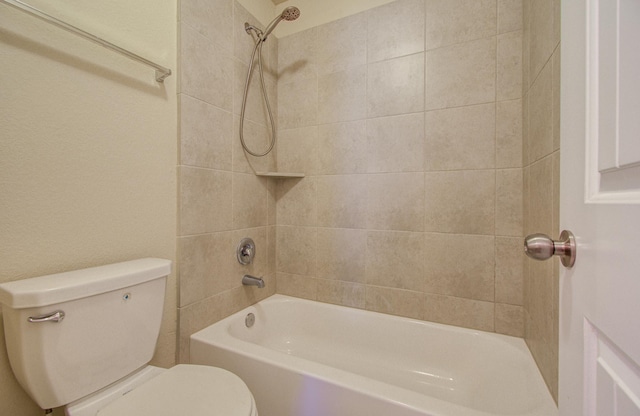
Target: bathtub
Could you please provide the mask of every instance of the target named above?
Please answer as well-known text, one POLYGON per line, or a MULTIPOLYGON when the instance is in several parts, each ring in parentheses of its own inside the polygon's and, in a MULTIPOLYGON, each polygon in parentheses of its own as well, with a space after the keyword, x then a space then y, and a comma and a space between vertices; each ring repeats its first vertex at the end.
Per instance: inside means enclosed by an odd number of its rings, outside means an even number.
POLYGON ((494 415, 557 416, 557 409, 523 340, 518 338, 431 323, 278 295, 274 295, 192 335, 190 341, 191 363, 218 366, 234 372, 244 380, 254 395, 260 416, 483 416, 494 415), (250 313, 256 321, 249 327, 246 322, 250 313))

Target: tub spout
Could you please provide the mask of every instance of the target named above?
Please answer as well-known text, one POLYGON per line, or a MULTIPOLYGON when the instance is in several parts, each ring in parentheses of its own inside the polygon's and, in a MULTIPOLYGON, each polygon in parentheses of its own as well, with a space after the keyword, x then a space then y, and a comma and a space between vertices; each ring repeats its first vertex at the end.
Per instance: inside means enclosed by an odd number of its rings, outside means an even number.
POLYGON ((259 288, 263 288, 265 285, 264 281, 262 277, 258 278, 250 275, 244 275, 242 279, 242 284, 245 285, 252 286, 256 286, 259 288))

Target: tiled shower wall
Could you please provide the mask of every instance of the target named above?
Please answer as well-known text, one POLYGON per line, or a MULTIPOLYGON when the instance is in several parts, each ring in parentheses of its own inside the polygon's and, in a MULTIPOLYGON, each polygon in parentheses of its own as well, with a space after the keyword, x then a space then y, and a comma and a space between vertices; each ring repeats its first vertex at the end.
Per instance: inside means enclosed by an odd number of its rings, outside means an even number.
MULTIPOLYGON (((236 2, 229 0, 181 0, 180 6, 179 36, 180 62, 179 111, 179 220, 177 235, 179 286, 179 361, 189 361, 189 335, 275 292, 275 186, 266 179, 254 175, 253 170, 267 170, 275 164, 273 157, 256 160, 245 157, 237 136, 243 88, 253 45, 251 38, 244 32, 244 21, 260 26, 254 18, 236 2), (252 237, 257 245, 256 257, 252 266, 241 266, 236 259, 235 249, 243 237, 252 237), (265 277, 266 289, 242 286, 241 279, 245 273, 265 277)), ((247 110, 245 129, 248 143, 256 149, 266 147, 267 121, 258 96, 252 94, 247 110)), ((274 69, 277 63, 277 39, 273 36, 265 46, 266 83, 276 107, 276 79, 274 69)), ((251 91, 258 91, 254 84, 251 91)))
MULTIPOLYGON (((523 123, 524 141, 523 154, 524 176, 524 224, 525 234, 544 233, 555 239, 559 234, 560 111, 560 0, 524 0, 523 75, 523 123)), ((558 383, 558 355, 559 261, 555 258, 551 261, 540 262, 526 259, 524 269, 524 297, 525 339, 553 396, 557 401, 558 383)))
MULTIPOLYGON (((277 292, 345 305, 520 336, 524 335, 552 393, 557 397, 557 264, 523 261, 520 242, 524 232, 558 233, 559 112, 559 0, 402 0, 278 40, 273 35, 265 45, 267 85, 280 128, 277 158, 247 159, 239 144, 237 133, 242 90, 253 43, 243 30, 244 21, 258 24, 240 5, 229 0, 181 1, 180 157, 179 295, 180 360, 188 361, 188 335, 274 292, 277 267, 277 292), (259 245, 257 264, 245 269, 235 263, 234 247, 242 236, 252 236, 259 245), (277 170, 307 173, 305 179, 268 180, 253 176, 253 171, 277 170), (240 278, 246 272, 266 276, 267 290, 241 287, 240 278)), ((255 148, 266 146, 267 124, 254 76, 245 128, 248 143, 255 148)))
POLYGON ((278 292, 342 305, 519 336, 523 336, 523 264, 522 49, 522 2, 518 0, 401 0, 280 39, 278 58, 278 113, 279 133, 277 170, 306 173, 306 178, 279 180, 276 188, 277 224, 277 247, 276 260, 278 292))

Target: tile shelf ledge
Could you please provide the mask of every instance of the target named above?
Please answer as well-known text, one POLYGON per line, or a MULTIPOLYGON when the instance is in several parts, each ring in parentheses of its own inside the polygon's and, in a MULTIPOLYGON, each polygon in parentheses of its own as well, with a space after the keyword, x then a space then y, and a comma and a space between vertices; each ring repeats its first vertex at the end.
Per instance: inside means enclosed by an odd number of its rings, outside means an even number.
POLYGON ((302 173, 298 173, 276 172, 256 172, 256 176, 267 177, 284 179, 289 178, 304 178, 306 174, 302 173))

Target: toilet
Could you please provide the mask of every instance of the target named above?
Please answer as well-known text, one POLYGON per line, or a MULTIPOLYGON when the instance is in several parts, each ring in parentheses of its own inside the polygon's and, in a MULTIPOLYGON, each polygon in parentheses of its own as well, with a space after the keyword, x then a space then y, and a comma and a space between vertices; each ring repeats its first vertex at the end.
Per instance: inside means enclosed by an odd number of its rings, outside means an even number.
POLYGON ((177 365, 168 370, 148 365, 153 356, 161 325, 166 281, 171 269, 171 261, 162 259, 146 258, 136 260, 0 284, 0 296, 8 354, 12 369, 20 385, 40 407, 47 410, 63 406, 67 416, 176 416, 258 416, 254 399, 246 384, 236 375, 220 368, 196 365, 177 365))

